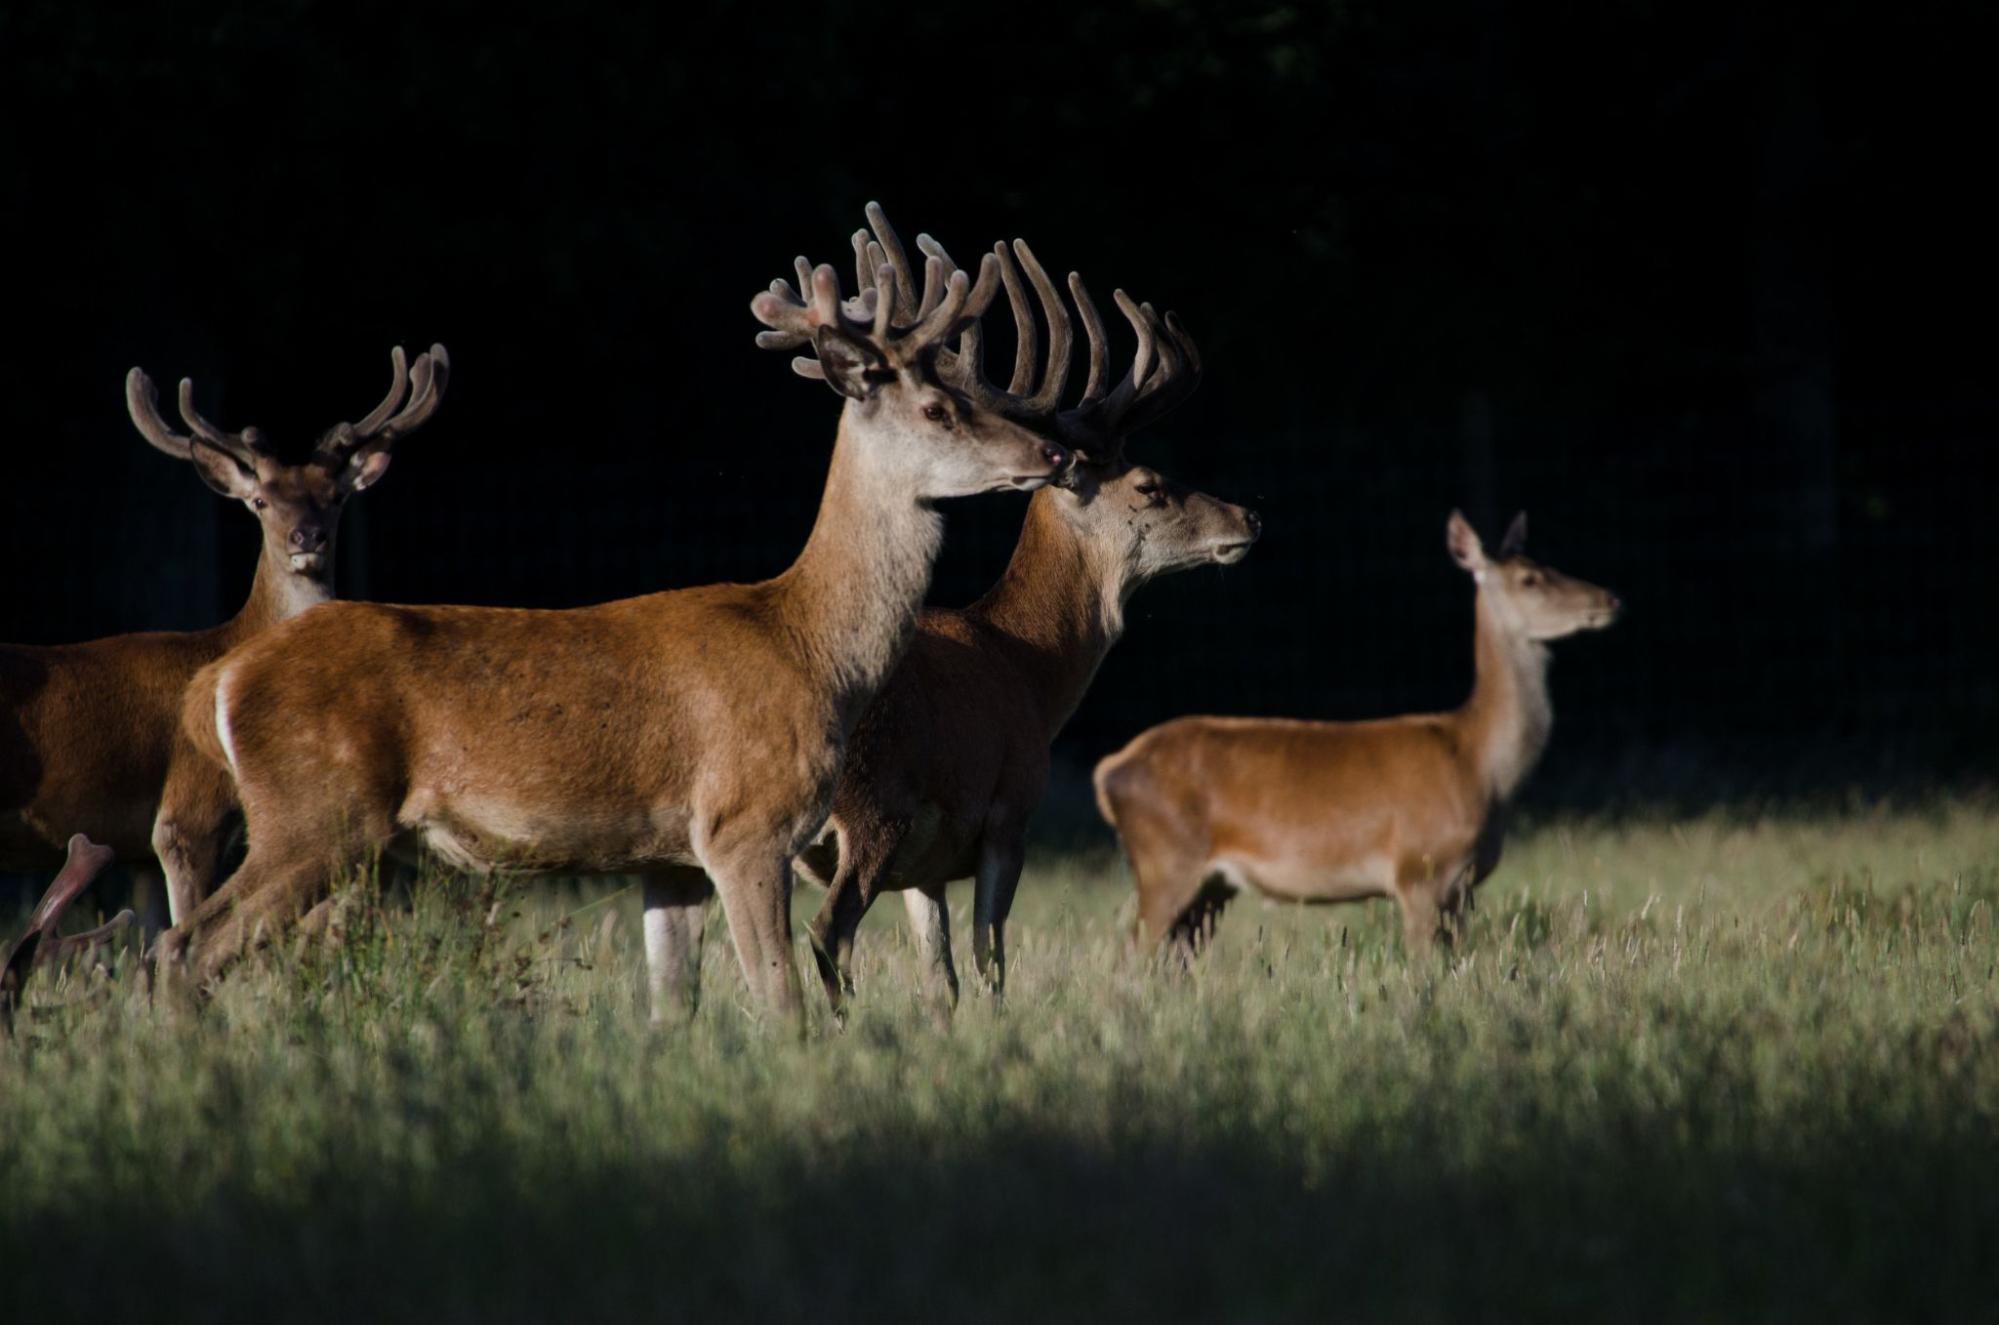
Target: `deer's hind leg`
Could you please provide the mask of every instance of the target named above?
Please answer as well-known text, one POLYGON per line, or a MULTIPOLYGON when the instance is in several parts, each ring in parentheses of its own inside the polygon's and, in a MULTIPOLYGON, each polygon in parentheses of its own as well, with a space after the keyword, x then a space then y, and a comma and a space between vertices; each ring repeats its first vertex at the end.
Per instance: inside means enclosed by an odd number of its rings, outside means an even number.
POLYGON ((680 867, 648 873, 643 880, 643 926, 651 1020, 657 1026, 672 1020, 691 1021, 698 1008, 700 973, 706 904, 715 891, 706 874, 696 867, 680 867))
POLYGON ((214 888, 237 802, 229 776, 184 745, 176 748, 152 830, 152 846, 165 875, 170 924, 183 925, 214 888))
POLYGON ((170 980, 178 976, 191 948, 195 975, 202 986, 213 984, 247 954, 277 939, 330 894, 338 876, 388 845, 395 828, 389 808, 350 804, 319 815, 297 809, 253 817, 249 849, 235 873, 183 921, 161 937, 156 951, 170 980))
POLYGON ((1172 948, 1189 961, 1200 954, 1212 939, 1224 910, 1236 891, 1220 873, 1210 873, 1202 880, 1192 899, 1173 922, 1168 937, 1172 948))
POLYGON ((1403 913, 1405 946, 1413 951, 1439 946, 1446 950, 1453 946, 1459 934, 1473 884, 1475 863, 1469 859, 1412 872, 1396 882, 1395 895, 1403 913))
POLYGON ((851 832, 843 825, 836 835, 838 858, 825 898, 808 926, 808 937, 829 1004, 836 1016, 844 1016, 844 1001, 855 993, 851 959, 858 928, 878 892, 900 834, 876 824, 867 831, 851 832))
POLYGON ((938 1021, 946 1024, 959 998, 959 984, 952 956, 947 902, 944 883, 938 882, 925 889, 912 887, 904 890, 903 899, 912 930, 917 940, 923 971, 924 992, 938 1021))

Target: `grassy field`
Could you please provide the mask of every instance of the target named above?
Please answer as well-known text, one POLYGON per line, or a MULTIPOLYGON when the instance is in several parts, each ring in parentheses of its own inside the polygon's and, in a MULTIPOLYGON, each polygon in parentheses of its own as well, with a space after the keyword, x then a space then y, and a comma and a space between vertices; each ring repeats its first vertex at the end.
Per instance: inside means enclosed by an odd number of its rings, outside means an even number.
POLYGON ((1454 959, 1404 959, 1387 904, 1304 912, 1239 901, 1200 968, 1178 976, 1125 955, 1128 882, 1110 854, 1031 863, 1013 928, 1014 964, 1004 1007, 971 995, 948 1031, 931 1024, 893 900, 863 932, 860 1001, 844 1031, 818 1017, 806 1043, 759 1029, 714 913, 698 1025, 672 1034, 645 1029, 634 893, 517 889, 492 903, 466 881, 421 884, 414 902, 358 905, 343 952, 274 959, 233 979, 199 1021, 154 1014, 129 970, 50 983, 0 1055, 0 1264, 9 1319, 580 1320, 634 1312, 646 1317, 1339 1318, 1897 1319, 1990 1314, 1999 1298, 1998 803, 1963 797, 1916 811, 1539 825, 1517 838, 1454 959))

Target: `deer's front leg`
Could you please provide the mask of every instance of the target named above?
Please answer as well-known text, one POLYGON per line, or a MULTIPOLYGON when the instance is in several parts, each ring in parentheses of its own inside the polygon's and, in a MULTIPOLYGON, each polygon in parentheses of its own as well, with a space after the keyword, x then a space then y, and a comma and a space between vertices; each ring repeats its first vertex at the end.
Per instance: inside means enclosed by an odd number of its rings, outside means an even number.
POLYGON ((708 871, 720 896, 738 958, 753 999, 765 1009, 791 1020, 802 1039, 806 1026, 799 972, 793 957, 789 909, 791 882, 792 834, 781 839, 711 854, 708 871))

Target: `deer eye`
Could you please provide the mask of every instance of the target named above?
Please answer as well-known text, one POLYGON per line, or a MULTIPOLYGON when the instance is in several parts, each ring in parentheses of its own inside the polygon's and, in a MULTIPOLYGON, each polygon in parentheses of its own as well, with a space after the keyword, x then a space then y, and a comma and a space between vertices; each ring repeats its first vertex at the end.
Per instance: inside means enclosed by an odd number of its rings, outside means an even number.
POLYGON ((946 407, 940 403, 933 402, 926 405, 923 410, 924 417, 931 422, 940 424, 949 425, 951 421, 950 413, 946 407))
POLYGON ((260 497, 254 497, 252 501, 253 508, 260 511, 267 509, 268 505, 267 501, 260 497))
POLYGON ((1530 587, 1538 585, 1541 581, 1541 577, 1536 572, 1528 572, 1523 574, 1520 581, 1523 586, 1530 587))

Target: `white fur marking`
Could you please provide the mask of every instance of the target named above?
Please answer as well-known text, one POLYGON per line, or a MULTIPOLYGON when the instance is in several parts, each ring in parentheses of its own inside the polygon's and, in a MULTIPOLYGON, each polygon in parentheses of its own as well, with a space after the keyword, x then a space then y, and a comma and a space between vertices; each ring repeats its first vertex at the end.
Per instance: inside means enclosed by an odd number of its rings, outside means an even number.
POLYGON ((215 694, 215 720, 218 739, 234 776, 238 773, 236 752, 234 751, 227 710, 226 693, 227 672, 217 679, 215 694))

